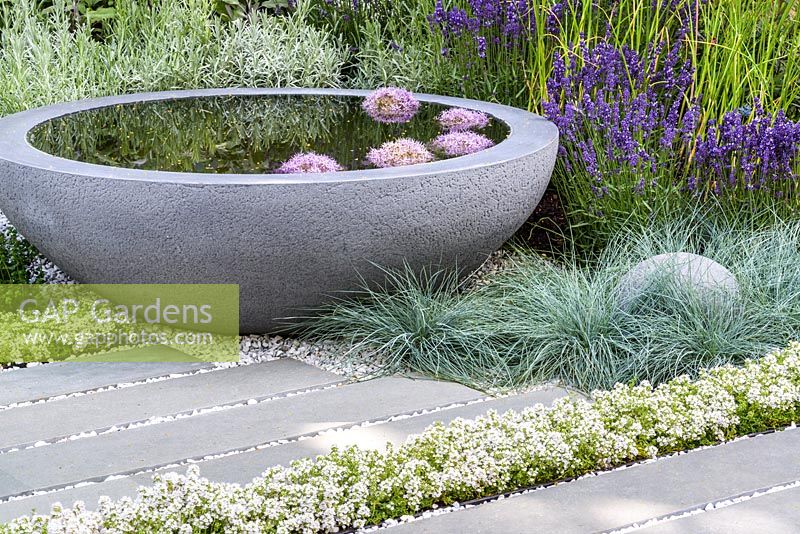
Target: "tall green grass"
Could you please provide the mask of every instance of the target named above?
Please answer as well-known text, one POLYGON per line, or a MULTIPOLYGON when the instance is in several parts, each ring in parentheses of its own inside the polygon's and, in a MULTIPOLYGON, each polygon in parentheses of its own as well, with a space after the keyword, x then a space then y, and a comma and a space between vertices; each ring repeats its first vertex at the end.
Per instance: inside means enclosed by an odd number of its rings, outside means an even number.
POLYGON ((520 252, 513 267, 491 279, 489 284, 473 291, 461 291, 456 274, 418 275, 407 269, 389 276, 386 288, 365 290, 322 310, 320 315, 306 320, 303 329, 307 336, 341 339, 353 345, 353 355, 364 349, 377 350, 386 361, 385 372, 417 371, 487 389, 512 388, 557 379, 584 390, 646 379, 657 383, 684 373, 695 374, 700 368, 730 362, 737 363, 800 336, 800 222, 779 223, 765 230, 740 222, 713 220, 695 214, 691 217, 621 232, 600 256, 589 258, 570 255, 553 262, 533 253, 520 252), (685 287, 670 277, 657 278, 639 299, 622 307, 618 299, 617 286, 621 277, 640 260, 666 252, 690 252, 704 255, 729 268, 740 284, 738 296, 714 296, 685 287))
POLYGON ((758 98, 768 111, 784 110, 795 119, 800 119, 800 6, 798 0, 779 0, 772 2, 753 0, 732 0, 723 2, 699 2, 689 20, 689 31, 687 42, 687 54, 696 69, 695 91, 702 96, 706 113, 705 119, 722 116, 725 112, 751 105, 754 98, 758 98))

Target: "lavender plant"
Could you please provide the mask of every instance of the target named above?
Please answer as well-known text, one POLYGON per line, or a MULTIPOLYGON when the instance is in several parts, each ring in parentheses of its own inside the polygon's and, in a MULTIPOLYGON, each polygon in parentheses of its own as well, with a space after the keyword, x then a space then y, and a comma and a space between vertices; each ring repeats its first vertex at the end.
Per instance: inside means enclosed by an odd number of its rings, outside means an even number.
POLYGON ((758 101, 752 110, 744 109, 726 113, 719 124, 712 120, 706 134, 697 136, 694 158, 687 184, 688 190, 700 197, 715 196, 733 200, 740 209, 744 204, 773 205, 784 215, 796 215, 800 206, 800 122, 789 121, 782 110, 773 115, 766 112, 758 101))
POLYGON ((667 201, 682 188, 679 178, 685 165, 688 146, 695 134, 699 113, 696 101, 691 98, 692 64, 680 60, 678 43, 668 48, 664 43, 652 46, 646 55, 640 55, 628 47, 616 48, 605 40, 591 46, 584 41, 573 46, 565 55, 555 53, 553 74, 547 82, 548 98, 542 105, 545 115, 558 126, 561 137, 560 155, 554 179, 572 224, 579 231, 590 230, 594 238, 611 235, 621 221, 632 218, 644 221, 651 215, 653 203, 667 201))
POLYGON ((527 107, 530 99, 529 88, 533 85, 543 84, 544 79, 527 80, 532 74, 545 72, 548 59, 546 52, 547 29, 553 26, 557 13, 553 11, 553 4, 548 0, 470 0, 466 2, 448 2, 437 0, 429 20, 432 31, 440 36, 442 43, 440 60, 457 65, 457 91, 469 97, 495 100, 527 107))
POLYGON ((449 61, 460 66, 462 92, 470 96, 493 99, 539 111, 541 101, 547 97, 546 82, 552 69, 552 52, 569 50, 571 44, 585 38, 590 41, 604 38, 617 47, 624 45, 642 53, 650 43, 671 35, 687 25, 690 7, 696 0, 455 0, 437 0, 435 8, 429 18, 432 30, 443 38, 442 61, 449 61))
POLYGON ((797 2, 764 2, 757 0, 733 0, 725 2, 708 2, 704 0, 438 0, 429 17, 432 31, 442 42, 440 61, 450 64, 456 73, 450 90, 483 99, 493 99, 539 111, 541 102, 547 98, 545 83, 553 67, 550 59, 554 51, 567 52, 573 43, 583 40, 593 43, 602 39, 617 48, 626 47, 645 55, 651 43, 670 40, 679 33, 684 36, 680 56, 690 61, 698 72, 693 84, 693 96, 704 95, 711 116, 718 116, 761 98, 769 112, 784 108, 792 119, 800 116, 800 65, 796 51, 800 43, 797 2))
POLYGON ((693 97, 695 74, 690 60, 682 60, 683 34, 667 48, 665 41, 652 47, 644 56, 627 47, 616 48, 605 40, 591 46, 584 41, 571 48, 567 54, 555 54, 553 74, 547 82, 548 98, 542 105, 545 115, 558 125, 561 135, 560 159, 554 178, 579 243, 603 244, 626 220, 634 219, 644 222, 659 212, 672 216, 714 196, 722 210, 739 210, 746 206, 755 214, 769 208, 785 216, 797 213, 800 171, 800 125, 786 118, 783 110, 771 115, 759 104, 727 113, 718 124, 712 117, 703 129, 700 122, 705 113, 698 97, 693 97))

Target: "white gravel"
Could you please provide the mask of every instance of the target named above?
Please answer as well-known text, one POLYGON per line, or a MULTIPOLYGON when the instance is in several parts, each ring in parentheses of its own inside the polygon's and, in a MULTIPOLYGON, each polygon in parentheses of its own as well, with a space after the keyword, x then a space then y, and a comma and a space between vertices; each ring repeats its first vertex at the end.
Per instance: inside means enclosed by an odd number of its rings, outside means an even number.
POLYGON ((380 371, 380 359, 376 354, 365 352, 361 353, 349 352, 349 346, 329 341, 308 342, 276 335, 249 335, 240 337, 240 364, 248 364, 269 361, 286 357, 292 358, 333 373, 350 378, 361 379, 374 375, 380 371))
POLYGON ((50 284, 73 284, 76 282, 50 261, 40 255, 31 266, 29 270, 33 273, 36 269, 41 268, 44 278, 44 282, 50 284))

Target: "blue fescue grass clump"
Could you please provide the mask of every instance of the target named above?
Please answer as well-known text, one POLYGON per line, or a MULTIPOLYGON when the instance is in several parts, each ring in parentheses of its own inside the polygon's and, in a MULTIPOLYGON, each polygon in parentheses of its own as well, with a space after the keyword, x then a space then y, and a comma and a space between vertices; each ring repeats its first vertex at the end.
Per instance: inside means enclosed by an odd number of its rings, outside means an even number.
POLYGON ((554 260, 520 250, 511 268, 491 278, 488 284, 466 292, 454 273, 414 273, 408 269, 391 274, 385 287, 364 291, 327 308, 318 316, 304 322, 307 335, 345 340, 355 348, 377 350, 385 359, 385 372, 417 371, 487 389, 513 388, 556 379, 584 390, 646 380, 658 383, 686 373, 694 375, 702 368, 729 363, 741 363, 800 336, 800 222, 780 222, 764 230, 729 221, 709 221, 697 215, 620 233, 600 256, 589 258, 574 253, 554 260), (689 252, 707 256, 731 270, 741 287, 737 295, 721 294, 713 298, 680 285, 667 278, 654 283, 641 298, 622 308, 615 293, 621 277, 640 260, 667 252, 689 252))
POLYGON ((491 334, 477 312, 483 305, 480 296, 462 292, 460 278, 452 273, 426 270, 418 273, 406 267, 396 271, 386 271, 386 282, 378 288, 364 284, 363 290, 350 293, 326 309, 324 314, 304 322, 302 329, 311 337, 336 338, 351 344, 353 356, 363 349, 375 350, 380 353, 386 373, 409 369, 434 376, 446 377, 468 383, 477 372, 490 386, 501 387, 511 381, 511 375, 491 338, 491 334), (470 366, 465 368, 463 360, 465 354, 470 355, 470 366))

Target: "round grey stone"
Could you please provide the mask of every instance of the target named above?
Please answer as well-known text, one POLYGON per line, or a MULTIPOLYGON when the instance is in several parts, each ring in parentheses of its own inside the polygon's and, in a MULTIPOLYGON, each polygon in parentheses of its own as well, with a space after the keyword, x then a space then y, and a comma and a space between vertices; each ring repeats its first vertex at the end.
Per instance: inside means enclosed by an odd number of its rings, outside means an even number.
POLYGON ((647 259, 634 266, 620 281, 617 290, 618 304, 625 310, 659 280, 668 280, 673 283, 678 284, 709 298, 717 298, 720 294, 732 296, 738 295, 739 285, 734 275, 722 265, 706 257, 690 253, 680 252, 657 255, 647 259))
POLYGON ((509 125, 511 134, 496 146, 468 156, 403 167, 314 174, 214 174, 167 172, 105 166, 64 159, 37 150, 26 141, 30 129, 59 115, 136 102, 222 95, 301 94, 365 96, 369 91, 325 89, 251 89, 239 88, 148 93, 78 101, 34 109, 0 119, 0 209, 39 250, 75 280, 85 283, 231 283, 240 285, 240 329, 244 334, 274 331, 280 317, 306 314, 333 294, 358 287, 363 279, 378 283, 386 274, 379 268, 422 267, 475 269, 522 225, 537 206, 549 182, 558 149, 558 128, 546 119, 523 110, 497 104, 433 95, 416 95, 421 101, 482 111, 509 125))

